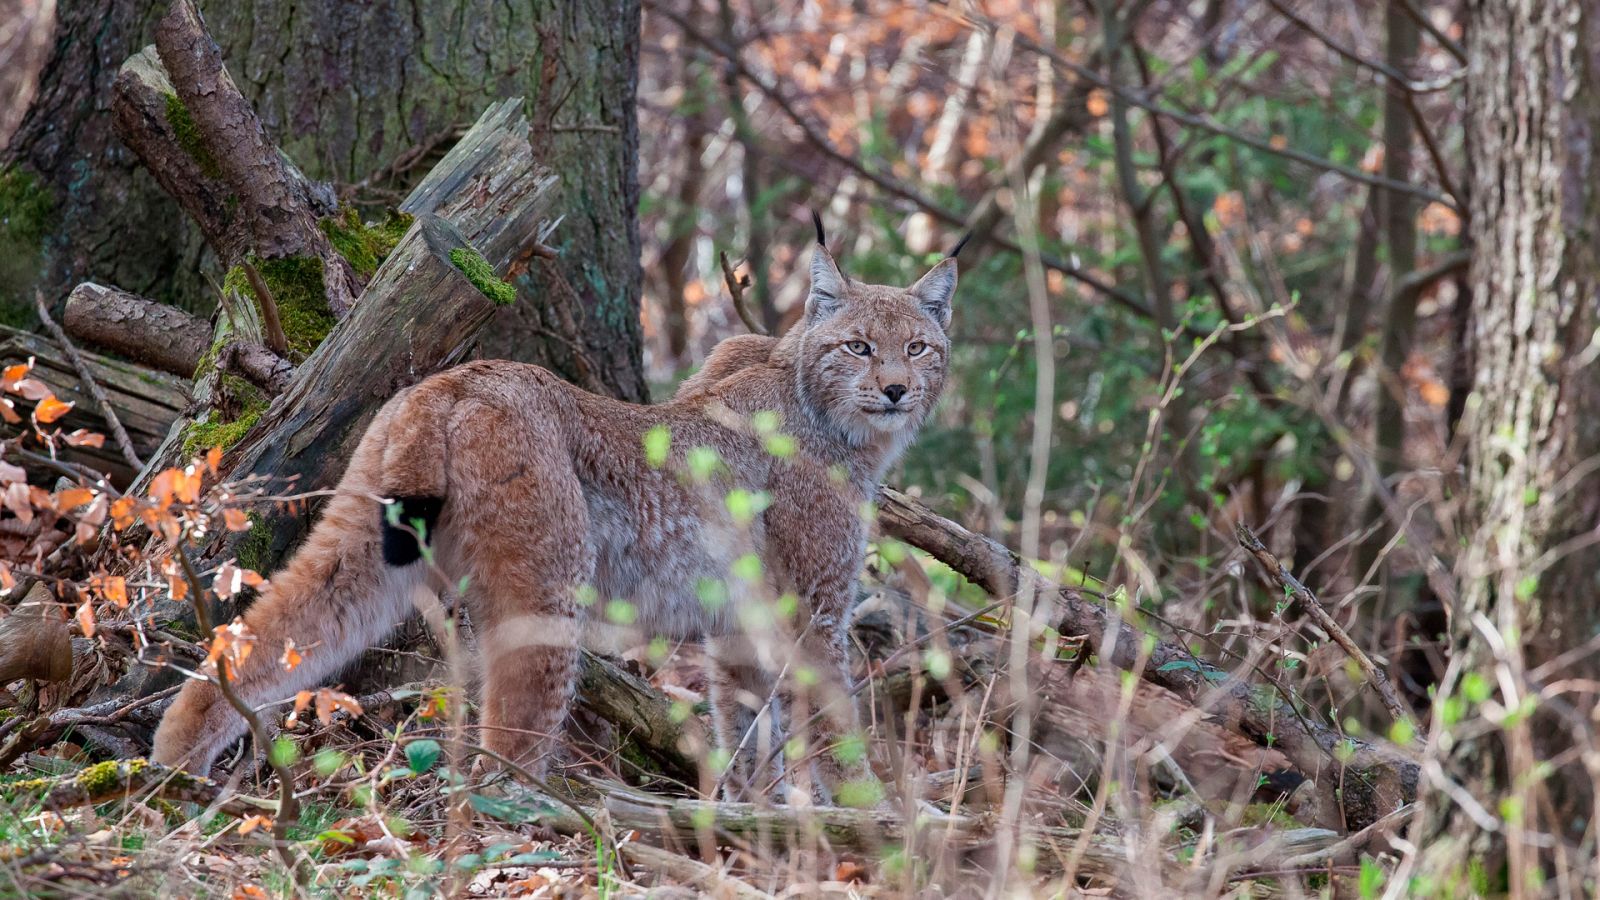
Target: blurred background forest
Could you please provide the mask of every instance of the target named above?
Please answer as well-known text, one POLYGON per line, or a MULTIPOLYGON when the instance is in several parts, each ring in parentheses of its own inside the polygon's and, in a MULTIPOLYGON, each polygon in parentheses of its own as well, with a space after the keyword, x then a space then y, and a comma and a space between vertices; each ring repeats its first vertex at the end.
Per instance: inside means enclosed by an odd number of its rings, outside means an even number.
MULTIPOLYGON (((281 149, 360 219, 381 222, 494 100, 523 95, 540 154, 562 179, 561 221, 549 238, 562 259, 518 278, 523 297, 572 297, 501 312, 477 352, 542 363, 583 386, 632 400, 664 399, 720 339, 747 332, 720 258, 740 277, 748 318, 777 334, 801 316, 816 209, 844 272, 867 282, 907 284, 963 237, 950 386, 934 418, 888 481, 943 516, 1016 552, 1037 571, 1250 678, 1252 668, 1350 748, 1371 740, 1412 760, 1391 807, 1344 825, 1358 842, 1319 858, 1346 897, 1392 891, 1582 895, 1595 886, 1593 691, 1594 598, 1596 389, 1590 341, 1596 308, 1591 146, 1600 27, 1588 3, 1427 0, 990 0, 953 4, 842 0, 586 0, 515 5, 438 0, 401 12, 388 4, 201 3, 229 70, 281 149), (1321 598, 1319 616, 1255 563, 1270 557, 1321 598), (1404 711, 1374 691, 1346 641, 1359 646, 1393 686, 1404 711), (1452 865, 1417 868, 1422 837, 1449 833, 1452 865), (1511 776, 1538 761, 1546 779, 1538 789, 1511 776), (1265 543, 1257 557, 1240 547, 1241 522, 1265 543)), ((166 4, 121 0, 0 0, 0 319, 36 330, 35 288, 55 305, 80 281, 96 280, 209 318, 231 262, 150 176, 110 123, 115 71, 147 41, 166 4)), ((983 592, 939 560, 924 558, 929 590, 977 606, 983 592)), ((893 587, 905 577, 894 550, 875 545, 873 567, 893 587)))

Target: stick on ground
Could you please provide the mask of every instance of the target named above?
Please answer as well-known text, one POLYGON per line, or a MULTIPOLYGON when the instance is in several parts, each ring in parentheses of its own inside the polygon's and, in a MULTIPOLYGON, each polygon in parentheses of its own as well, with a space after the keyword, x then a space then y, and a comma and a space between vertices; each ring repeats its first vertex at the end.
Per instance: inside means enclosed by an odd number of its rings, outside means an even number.
POLYGON ((37 310, 42 322, 61 346, 71 362, 85 388, 99 407, 125 460, 137 471, 142 469, 144 465, 135 452, 127 434, 114 409, 84 360, 63 329, 52 318, 42 293, 36 290, 35 295, 37 310))

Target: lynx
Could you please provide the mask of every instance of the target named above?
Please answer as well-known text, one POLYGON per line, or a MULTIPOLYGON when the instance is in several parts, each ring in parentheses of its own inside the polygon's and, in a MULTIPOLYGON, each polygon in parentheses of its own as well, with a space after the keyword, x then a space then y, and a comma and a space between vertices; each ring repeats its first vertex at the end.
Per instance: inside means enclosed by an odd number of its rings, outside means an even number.
MULTIPOLYGON (((304 545, 270 581, 243 617, 259 647, 232 676, 240 696, 253 705, 278 701, 334 675, 406 616, 417 592, 462 583, 477 637, 482 681, 479 726, 485 747, 541 775, 574 692, 583 630, 621 602, 648 634, 708 641, 715 734, 743 777, 776 730, 779 710, 811 724, 810 767, 793 766, 799 781, 825 800, 849 779, 871 777, 861 754, 832 752, 856 720, 847 692, 846 633, 869 524, 862 517, 880 479, 917 433, 941 393, 947 374, 951 302, 958 274, 954 252, 906 290, 846 279, 827 250, 820 223, 803 317, 782 339, 742 336, 718 344, 705 367, 667 403, 645 407, 586 393, 535 366, 499 361, 471 362, 431 377, 391 398, 368 427, 335 494, 304 545), (286 639, 309 651, 291 672, 277 662, 286 639)), ((156 732, 153 760, 203 773, 245 725, 209 680, 185 685, 156 732)))

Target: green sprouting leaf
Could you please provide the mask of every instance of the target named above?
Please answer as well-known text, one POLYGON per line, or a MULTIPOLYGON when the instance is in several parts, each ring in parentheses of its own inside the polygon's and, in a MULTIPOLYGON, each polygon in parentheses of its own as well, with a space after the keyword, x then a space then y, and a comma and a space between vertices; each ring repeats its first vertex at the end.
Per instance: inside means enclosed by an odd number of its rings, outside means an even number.
POLYGON ((740 525, 747 525, 770 504, 770 495, 762 491, 748 491, 741 488, 729 492, 725 499, 726 507, 736 523, 740 525))
POLYGON ((659 468, 665 464, 670 450, 671 440, 671 430, 666 424, 658 424, 647 431, 643 437, 643 446, 645 451, 647 463, 653 468, 659 468))
POLYGON ((731 569, 732 575, 745 582, 754 583, 761 580, 763 568, 760 558, 757 554, 749 553, 741 556, 733 562, 731 569))
POLYGON ((1363 856, 1358 880, 1360 896, 1365 900, 1378 896, 1386 879, 1386 873, 1376 862, 1369 857, 1363 856))
POLYGON ((420 775, 432 769, 440 757, 441 753, 441 747, 438 742, 430 739, 423 739, 410 742, 406 747, 405 751, 408 767, 412 773, 420 775))

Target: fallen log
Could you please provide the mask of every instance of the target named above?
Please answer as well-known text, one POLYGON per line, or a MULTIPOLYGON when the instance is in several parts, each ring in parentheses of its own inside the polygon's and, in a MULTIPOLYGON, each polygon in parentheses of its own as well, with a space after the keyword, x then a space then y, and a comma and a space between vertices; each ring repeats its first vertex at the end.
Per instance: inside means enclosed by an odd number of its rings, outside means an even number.
MULTIPOLYGON (((1280 752, 1316 786, 1318 824, 1345 830, 1360 830, 1415 799, 1420 777, 1419 762, 1388 742, 1358 738, 1308 717, 1275 691, 1275 686, 1226 672, 1176 642, 1156 641, 1150 653, 1141 660, 1142 633, 1100 604, 1085 598, 1079 591, 1039 582, 1039 589, 1051 605, 1053 626, 1064 636, 1082 637, 1103 662, 1139 673, 1142 678, 1164 688, 1226 726, 1280 752)), ((891 488, 883 488, 877 497, 880 531, 928 553, 998 598, 1016 597, 1021 570, 1019 560, 1007 547, 941 517, 916 500, 891 488)))
MULTIPOLYGON (((84 361, 126 430, 134 449, 142 459, 151 459, 189 399, 190 385, 187 380, 156 370, 82 351, 84 361)), ((59 344, 47 337, 0 326, 0 365, 11 365, 35 359, 33 376, 46 384, 60 400, 74 402, 74 408, 55 424, 68 431, 80 428, 103 433, 105 424, 94 401, 82 385, 74 367, 59 344)), ((127 485, 136 475, 109 440, 105 447, 59 447, 57 458, 107 474, 115 484, 127 485)), ((25 415, 32 402, 19 397, 12 400, 25 415)), ((56 472, 38 472, 40 481, 54 480, 56 472)))
POLYGON ((138 363, 185 378, 192 377, 201 358, 211 342, 212 329, 206 322, 170 305, 154 302, 116 288, 85 282, 74 288, 67 300, 63 314, 63 326, 70 336, 138 363))

